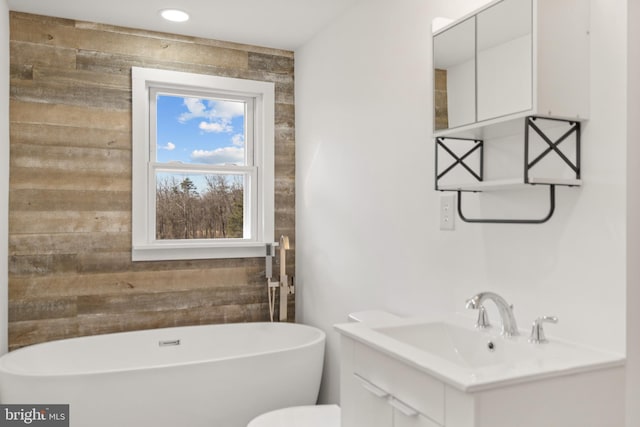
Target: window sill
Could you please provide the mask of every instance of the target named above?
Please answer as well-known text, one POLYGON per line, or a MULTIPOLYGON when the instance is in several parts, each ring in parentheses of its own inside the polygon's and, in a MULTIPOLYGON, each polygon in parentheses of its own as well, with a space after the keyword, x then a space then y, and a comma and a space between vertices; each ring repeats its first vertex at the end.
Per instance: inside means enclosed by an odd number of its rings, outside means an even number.
POLYGON ((135 245, 132 249, 132 261, 156 261, 179 260, 212 259, 265 257, 266 253, 266 244, 257 242, 234 242, 215 246, 210 243, 204 243, 200 244, 196 243, 185 244, 173 243, 162 243, 154 245, 135 245))

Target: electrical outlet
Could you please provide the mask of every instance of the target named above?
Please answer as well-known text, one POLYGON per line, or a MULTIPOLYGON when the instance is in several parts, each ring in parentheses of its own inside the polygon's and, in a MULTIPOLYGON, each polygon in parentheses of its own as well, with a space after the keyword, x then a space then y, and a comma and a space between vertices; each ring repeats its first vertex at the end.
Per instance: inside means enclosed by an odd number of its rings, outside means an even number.
POLYGON ((440 196, 440 230, 455 230, 455 193, 447 193, 440 196))

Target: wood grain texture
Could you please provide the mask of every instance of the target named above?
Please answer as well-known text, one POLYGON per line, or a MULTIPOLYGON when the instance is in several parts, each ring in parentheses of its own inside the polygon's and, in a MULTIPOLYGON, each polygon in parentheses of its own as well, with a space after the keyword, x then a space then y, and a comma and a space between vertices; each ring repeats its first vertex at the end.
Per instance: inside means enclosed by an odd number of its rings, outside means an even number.
POLYGON ((435 69, 434 92, 435 125, 435 130, 442 129, 448 129, 448 112, 447 89, 447 70, 435 69))
MULTIPOLYGON (((10 349, 50 340, 114 332, 184 325, 269 320, 263 259, 193 260, 131 263, 131 66, 137 66, 274 82, 276 90, 276 177, 276 229, 274 240, 286 233, 295 248, 295 161, 294 52, 64 19, 10 12, 10 110, 9 327, 10 349)), ((292 277, 295 267, 295 249, 288 252, 288 274, 292 277)), ((295 310, 293 297, 289 299, 290 321, 295 310)))

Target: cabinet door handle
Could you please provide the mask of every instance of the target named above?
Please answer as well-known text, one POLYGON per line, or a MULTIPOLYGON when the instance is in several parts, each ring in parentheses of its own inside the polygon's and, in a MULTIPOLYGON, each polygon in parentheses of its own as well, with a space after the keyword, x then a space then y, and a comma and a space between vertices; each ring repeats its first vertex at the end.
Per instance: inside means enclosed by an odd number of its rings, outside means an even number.
POLYGON ((389 400, 389 404, 402 413, 406 416, 411 417, 418 415, 418 411, 412 407, 392 396, 389 400))
POLYGON ((366 379, 357 374, 354 373, 354 375, 360 382, 363 388, 380 398, 388 397, 389 393, 377 386, 372 383, 366 379))

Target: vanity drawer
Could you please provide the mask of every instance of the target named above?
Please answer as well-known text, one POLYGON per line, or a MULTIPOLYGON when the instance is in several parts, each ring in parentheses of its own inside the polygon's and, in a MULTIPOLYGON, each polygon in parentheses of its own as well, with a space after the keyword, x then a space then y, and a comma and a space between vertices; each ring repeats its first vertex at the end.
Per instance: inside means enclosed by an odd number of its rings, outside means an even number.
MULTIPOLYGON (((444 393, 445 388, 443 383, 434 378, 381 353, 371 349, 356 342, 354 348, 354 362, 353 369, 355 374, 373 386, 388 393, 392 397, 414 409, 423 415, 439 424, 444 425, 444 393)), ((363 386, 367 387, 367 384, 363 382, 363 386)))

